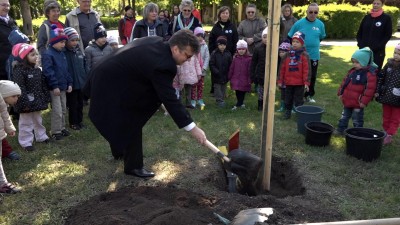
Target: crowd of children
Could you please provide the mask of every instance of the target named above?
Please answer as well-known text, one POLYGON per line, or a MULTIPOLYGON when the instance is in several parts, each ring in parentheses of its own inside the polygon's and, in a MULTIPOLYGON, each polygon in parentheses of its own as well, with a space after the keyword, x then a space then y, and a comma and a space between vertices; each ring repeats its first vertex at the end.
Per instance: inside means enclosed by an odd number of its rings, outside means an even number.
MULTIPOLYGON (((0 109, 1 113, 0 126, 0 137, 3 141, 7 135, 12 136, 17 132, 7 112, 7 105, 13 106, 13 110, 19 114, 18 129, 18 143, 27 151, 35 151, 34 142, 48 143, 53 140, 60 140, 70 135, 65 122, 68 101, 68 121, 70 129, 79 130, 85 127, 83 120, 83 107, 84 97, 81 91, 85 83, 88 72, 105 56, 118 48, 118 39, 111 36, 107 38, 107 34, 102 24, 98 23, 94 29, 94 41, 82 52, 78 45, 79 41, 79 33, 73 28, 69 27, 62 29, 52 26, 50 32, 49 46, 41 56, 42 68, 38 67, 38 51, 29 43, 29 39, 17 30, 10 35, 13 46, 12 55, 8 63, 10 81, 0 81, 0 109), (41 111, 47 108, 51 102, 51 137, 47 136, 46 128, 42 124, 41 111)), ((252 82, 258 84, 258 110, 262 111, 263 107, 267 33, 267 28, 262 33, 262 41, 255 49, 253 54, 249 54, 247 42, 240 40, 236 43, 236 52, 233 56, 226 48, 227 40, 226 36, 219 36, 216 40, 217 48, 209 55, 204 28, 198 27, 193 31, 201 47, 200 52, 189 59, 179 67, 173 85, 176 90, 177 98, 181 98, 188 108, 205 107, 203 95, 204 81, 209 66, 213 86, 216 106, 225 107, 227 85, 230 81, 230 88, 235 91, 236 103, 231 110, 246 108, 244 102, 246 93, 251 91, 252 82)), ((394 55, 379 73, 374 62, 372 52, 369 48, 357 49, 351 57, 352 67, 344 78, 337 93, 343 105, 343 110, 335 134, 342 134, 347 129, 349 120, 352 119, 354 127, 363 127, 364 109, 374 97, 383 105, 383 129, 388 133, 383 144, 390 144, 400 125, 400 44, 395 47, 394 55)), ((283 41, 279 47, 279 59, 277 84, 280 89, 280 110, 284 119, 289 119, 295 107, 304 105, 304 94, 310 83, 310 61, 304 44, 305 34, 297 31, 289 42, 283 41)), ((0 193, 17 193, 19 189, 7 181, 0 160, 0 193)))

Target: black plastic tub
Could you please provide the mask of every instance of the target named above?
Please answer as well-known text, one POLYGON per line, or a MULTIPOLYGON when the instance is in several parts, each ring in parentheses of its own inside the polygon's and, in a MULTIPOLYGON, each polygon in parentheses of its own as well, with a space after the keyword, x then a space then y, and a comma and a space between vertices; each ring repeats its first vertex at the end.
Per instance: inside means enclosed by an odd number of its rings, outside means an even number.
POLYGON ((346 139, 346 154, 350 155, 367 162, 370 162, 380 157, 383 141, 386 136, 386 132, 368 128, 349 128, 344 131, 346 139))
POLYGON ((335 127, 327 123, 316 121, 310 121, 312 122, 308 122, 305 124, 306 132, 305 143, 312 146, 326 146, 330 144, 330 140, 335 127))
POLYGON ((308 105, 304 105, 296 107, 297 125, 297 129, 298 133, 300 133, 304 135, 306 134, 306 130, 305 125, 307 122, 314 121, 321 121, 322 114, 324 111, 324 109, 320 107, 316 106, 308 105))

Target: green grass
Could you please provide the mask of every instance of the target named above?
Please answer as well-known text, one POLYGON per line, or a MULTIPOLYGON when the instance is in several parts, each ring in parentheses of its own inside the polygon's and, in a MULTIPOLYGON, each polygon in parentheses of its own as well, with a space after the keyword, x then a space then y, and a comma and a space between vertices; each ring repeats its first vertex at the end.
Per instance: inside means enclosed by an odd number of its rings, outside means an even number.
MULTIPOLYGON (((123 175, 123 162, 113 160, 107 143, 97 132, 86 117, 85 119, 88 129, 77 132, 64 140, 48 145, 36 145, 37 152, 25 152, 18 146, 17 138, 8 138, 16 150, 22 155, 23 159, 17 162, 3 161, 8 180, 23 188, 23 193, 15 195, 0 197, 0 224, 62 224, 68 209, 95 195, 108 191, 112 191, 128 185, 166 185, 172 182, 185 189, 216 188, 211 181, 205 182, 193 176, 190 170, 201 170, 208 174, 209 163, 216 163, 215 156, 206 148, 198 145, 186 132, 178 129, 171 119, 158 111, 144 128, 145 165, 158 173, 156 177, 147 181, 123 175)), ((302 174, 307 192, 305 197, 317 200, 323 205, 336 208, 349 220, 358 219, 397 217, 400 211, 400 178, 400 153, 398 149, 400 141, 397 136, 392 145, 385 147, 380 158, 376 162, 367 163, 346 155, 344 138, 333 137, 331 146, 322 148, 312 147, 304 144, 304 137, 297 133, 295 116, 290 120, 281 120, 281 113, 275 113, 273 154, 291 160, 302 174)), ((205 130, 209 139, 217 145, 227 145, 227 139, 236 129, 241 128, 240 142, 243 149, 258 153, 261 145, 261 113, 256 111, 257 97, 254 93, 246 95, 245 103, 248 109, 233 112, 229 109, 235 104, 235 94, 230 90, 226 109, 215 107, 214 100, 208 95, 210 82, 207 76, 205 91, 206 107, 204 111, 196 110, 191 111, 192 116, 201 128, 205 130)), ((350 58, 356 47, 323 47, 316 89, 316 105, 324 107, 323 121, 336 126, 343 107, 336 96, 337 88, 350 66, 350 58)), ((367 108, 365 114, 365 127, 381 129, 381 105, 373 101, 367 108)), ((44 111, 45 125, 49 128, 49 113, 44 111)), ((393 47, 387 49, 388 55, 392 55, 393 47)))

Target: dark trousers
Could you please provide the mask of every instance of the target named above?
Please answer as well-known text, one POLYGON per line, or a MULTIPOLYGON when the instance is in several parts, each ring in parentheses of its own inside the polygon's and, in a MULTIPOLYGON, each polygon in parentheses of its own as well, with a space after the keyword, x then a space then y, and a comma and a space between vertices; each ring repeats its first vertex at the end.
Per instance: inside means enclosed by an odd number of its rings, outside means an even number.
POLYGON ((293 106, 293 103, 296 107, 299 106, 300 106, 304 104, 303 96, 304 92, 304 86, 302 85, 287 85, 285 91, 286 91, 285 96, 285 106, 286 110, 292 110, 293 106))
POLYGON ((239 107, 243 105, 245 97, 246 92, 237 90, 235 91, 237 100, 236 106, 239 107))
POLYGON ((348 128, 348 124, 350 119, 351 118, 353 122, 353 126, 356 127, 363 127, 364 119, 364 109, 359 109, 343 107, 343 110, 341 118, 339 120, 338 127, 337 131, 342 132, 348 128))
POLYGON ((79 90, 74 90, 66 95, 68 104, 69 122, 70 125, 78 125, 82 123, 83 117, 83 93, 79 90))
POLYGON ((382 68, 385 56, 385 49, 381 50, 377 50, 373 51, 374 60, 375 64, 379 65, 378 66, 378 69, 381 70, 381 68, 382 68))
POLYGON ((310 82, 309 91, 304 93, 304 97, 306 97, 311 96, 311 97, 315 95, 315 86, 317 74, 318 66, 318 60, 310 60, 311 70, 311 78, 310 82))

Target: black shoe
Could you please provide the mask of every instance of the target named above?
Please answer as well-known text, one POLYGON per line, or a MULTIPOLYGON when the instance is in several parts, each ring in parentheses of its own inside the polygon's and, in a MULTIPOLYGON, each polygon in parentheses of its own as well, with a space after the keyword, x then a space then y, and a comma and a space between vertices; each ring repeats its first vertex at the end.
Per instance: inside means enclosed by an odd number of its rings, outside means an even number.
POLYGON ((62 136, 66 136, 64 137, 69 136, 72 134, 68 131, 69 130, 64 129, 61 131, 62 136))
POLYGON ((143 168, 139 169, 134 169, 130 171, 124 171, 125 174, 130 175, 131 175, 143 178, 154 177, 155 175, 154 173, 143 168))
POLYGON ((31 152, 35 150, 34 146, 28 146, 24 148, 26 151, 31 152))
POLYGON ((123 154, 119 155, 113 155, 114 159, 117 160, 123 160, 124 158, 123 154))
POLYGON ((81 128, 79 124, 71 124, 70 127, 71 129, 76 130, 80 130, 81 128))
POLYGON ((63 139, 63 135, 60 133, 55 133, 57 134, 52 134, 52 138, 55 140, 62 140, 63 139))
POLYGON ((5 157, 11 160, 20 160, 20 156, 15 151, 11 151, 11 153, 7 156, 5 157))
POLYGON ((283 114, 283 119, 285 119, 286 120, 291 118, 291 110, 286 110, 284 116, 283 114))
POLYGON ((39 143, 47 144, 51 143, 52 140, 49 138, 45 139, 44 141, 36 142, 39 143))

